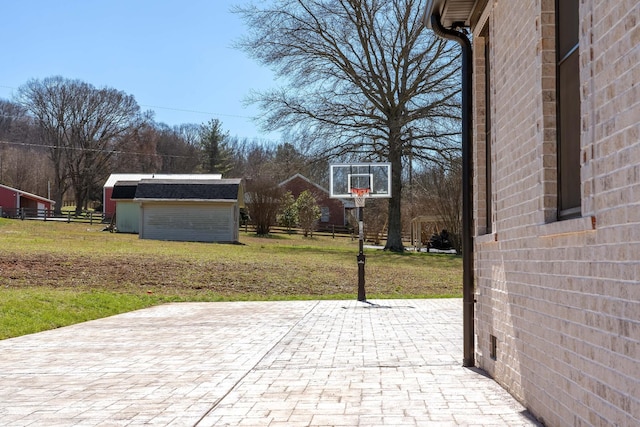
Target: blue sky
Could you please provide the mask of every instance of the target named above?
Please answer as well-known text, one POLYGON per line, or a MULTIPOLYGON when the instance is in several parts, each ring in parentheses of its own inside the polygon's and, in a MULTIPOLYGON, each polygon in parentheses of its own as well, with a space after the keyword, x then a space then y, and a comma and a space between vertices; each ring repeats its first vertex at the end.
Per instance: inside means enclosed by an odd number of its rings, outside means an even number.
POLYGON ((11 99, 16 89, 32 78, 40 79, 56 75, 84 81, 98 87, 110 87, 134 95, 143 110, 155 110, 155 120, 172 126, 184 123, 202 123, 217 117, 231 136, 279 140, 279 134, 261 132, 251 118, 259 113, 257 107, 244 107, 243 102, 250 90, 263 90, 277 85, 270 70, 260 66, 242 52, 232 48, 232 44, 246 29, 238 16, 229 13, 231 6, 244 0, 0 0, 0 33, 2 44, 0 67, 0 98, 11 99))

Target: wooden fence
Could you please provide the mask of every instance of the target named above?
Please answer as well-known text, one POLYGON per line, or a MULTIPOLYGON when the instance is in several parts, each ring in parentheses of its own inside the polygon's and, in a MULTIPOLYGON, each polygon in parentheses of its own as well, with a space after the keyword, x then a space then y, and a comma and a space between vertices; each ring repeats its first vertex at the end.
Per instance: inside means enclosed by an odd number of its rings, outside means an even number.
POLYGON ((75 215, 75 211, 67 211, 57 215, 53 210, 29 208, 2 208, 0 211, 1 217, 8 218, 26 220, 32 220, 74 222, 79 222, 93 224, 101 224, 104 220, 104 216, 102 212, 84 211, 78 216, 75 215))
MULTIPOLYGON (((109 219, 105 219, 103 212, 84 211, 78 216, 75 215, 75 211, 66 211, 61 214, 55 214, 53 210, 25 208, 12 209, 4 208, 0 208, 0 217, 25 220, 32 220, 87 223, 92 225, 104 223, 108 225, 109 219)), ((312 235, 336 238, 345 238, 358 239, 357 231, 345 226, 325 226, 320 229, 314 230, 312 235)), ((298 228, 289 228, 277 226, 272 226, 269 233, 276 234, 303 234, 302 230, 298 228)), ((246 222, 240 225, 240 228, 246 232, 255 232, 255 226, 246 222)), ((381 241, 386 241, 386 233, 380 236, 381 241)), ((367 237, 366 240, 371 243, 372 239, 367 237)), ((406 236, 402 236, 404 242, 406 236)))

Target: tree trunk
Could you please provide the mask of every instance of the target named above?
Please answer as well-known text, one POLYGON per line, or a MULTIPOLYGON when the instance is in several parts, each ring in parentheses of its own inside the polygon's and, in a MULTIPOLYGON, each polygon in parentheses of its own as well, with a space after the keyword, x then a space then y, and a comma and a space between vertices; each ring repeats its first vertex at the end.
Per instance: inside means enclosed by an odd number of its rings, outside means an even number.
POLYGON ((54 206, 54 215, 61 215, 62 211, 63 197, 61 189, 62 189, 62 184, 58 182, 58 179, 56 179, 52 190, 52 196, 55 203, 54 206))
POLYGON ((388 219, 388 232, 387 241, 384 249, 396 252, 404 252, 404 247, 402 241, 401 201, 402 187, 402 153, 400 132, 391 132, 391 137, 389 143, 390 150, 388 160, 391 164, 391 190, 392 196, 389 200, 388 219))
POLYGON ((75 216, 77 217, 81 215, 82 213, 82 208, 84 200, 84 192, 82 188, 76 188, 75 191, 75 198, 76 202, 75 211, 75 216))
POLYGON ((60 169, 60 165, 55 163, 54 164, 54 170, 55 172, 53 189, 53 199, 55 203, 54 208, 54 215, 61 215, 62 211, 63 197, 65 186, 65 179, 60 169))

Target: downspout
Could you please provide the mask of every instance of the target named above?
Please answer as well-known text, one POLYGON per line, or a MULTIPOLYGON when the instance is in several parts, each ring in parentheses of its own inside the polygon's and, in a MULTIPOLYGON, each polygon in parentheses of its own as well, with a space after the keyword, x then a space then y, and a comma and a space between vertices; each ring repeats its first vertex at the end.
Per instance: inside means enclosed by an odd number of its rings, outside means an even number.
POLYGON ((435 11, 430 18, 431 26, 435 34, 442 38, 456 41, 462 48, 462 188, 462 238, 463 272, 463 367, 473 367, 475 363, 474 305, 475 301, 474 290, 472 217, 473 213, 472 188, 472 90, 472 69, 471 65, 472 55, 471 43, 465 33, 444 28, 441 23, 439 14, 435 11))

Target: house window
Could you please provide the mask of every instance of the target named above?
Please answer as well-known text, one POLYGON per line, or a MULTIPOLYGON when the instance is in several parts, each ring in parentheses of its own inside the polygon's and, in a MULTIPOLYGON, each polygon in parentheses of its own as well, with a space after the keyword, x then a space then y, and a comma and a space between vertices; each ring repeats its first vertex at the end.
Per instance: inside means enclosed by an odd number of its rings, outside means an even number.
POLYGON ((486 233, 489 234, 492 232, 492 193, 491 170, 491 133, 492 129, 491 122, 491 77, 490 56, 491 48, 488 22, 483 29, 481 35, 484 40, 484 70, 485 74, 484 78, 485 82, 484 98, 485 104, 485 174, 484 178, 485 182, 485 192, 486 216, 485 221, 486 233))
POLYGON ((320 207, 321 213, 320 223, 321 222, 329 222, 330 218, 330 211, 329 207, 324 206, 320 207))
POLYGON ((557 89, 558 181, 558 213, 559 219, 565 219, 580 216, 581 212, 580 143, 580 92, 579 69, 579 0, 556 0, 557 80, 557 89))

